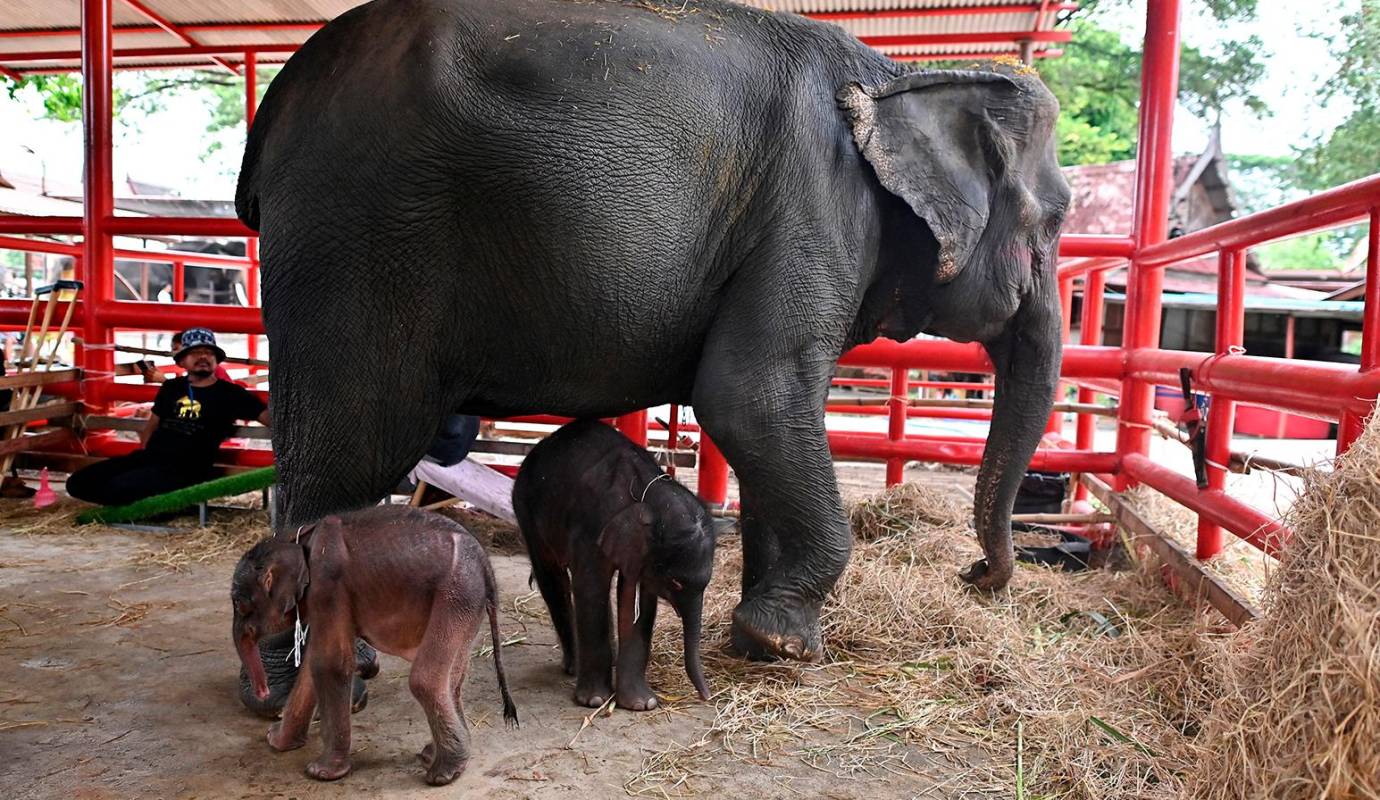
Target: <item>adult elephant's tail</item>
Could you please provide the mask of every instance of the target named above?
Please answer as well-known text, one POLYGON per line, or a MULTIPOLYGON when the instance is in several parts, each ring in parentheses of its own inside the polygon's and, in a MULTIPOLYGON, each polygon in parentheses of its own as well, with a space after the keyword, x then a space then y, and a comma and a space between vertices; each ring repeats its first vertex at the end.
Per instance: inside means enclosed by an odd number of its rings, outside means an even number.
POLYGON ((962 578, 982 589, 1002 589, 1012 576, 1014 556, 1011 541, 1011 515, 1017 491, 1042 436, 1054 401, 1062 355, 1062 329, 1055 271, 1052 258, 1035 274, 1032 286, 1000 336, 984 345, 995 367, 996 398, 991 425, 975 489, 975 527, 986 557, 972 565, 962 578))

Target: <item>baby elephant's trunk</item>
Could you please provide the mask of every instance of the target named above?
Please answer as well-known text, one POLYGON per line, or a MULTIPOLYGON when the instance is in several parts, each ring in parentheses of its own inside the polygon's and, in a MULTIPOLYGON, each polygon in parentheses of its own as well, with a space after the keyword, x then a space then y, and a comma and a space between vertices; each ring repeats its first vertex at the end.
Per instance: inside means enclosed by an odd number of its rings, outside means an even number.
POLYGON ((483 561, 484 574, 486 585, 486 605, 490 622, 494 659, 497 679, 504 705, 503 715, 507 723, 513 726, 519 726, 517 710, 509 691, 502 662, 502 643, 497 614, 498 603, 496 581, 491 566, 486 557, 483 561))
POLYGON ((679 611, 682 619, 684 642, 684 657, 687 674, 702 700, 709 700, 709 693, 703 673, 700 654, 703 596, 699 595, 687 601, 679 611))
POLYGON ((266 675, 260 655, 257 639, 243 630, 243 624, 237 619, 234 625, 233 635, 239 656, 250 680, 251 686, 258 700, 262 701, 268 698, 269 694, 266 675))

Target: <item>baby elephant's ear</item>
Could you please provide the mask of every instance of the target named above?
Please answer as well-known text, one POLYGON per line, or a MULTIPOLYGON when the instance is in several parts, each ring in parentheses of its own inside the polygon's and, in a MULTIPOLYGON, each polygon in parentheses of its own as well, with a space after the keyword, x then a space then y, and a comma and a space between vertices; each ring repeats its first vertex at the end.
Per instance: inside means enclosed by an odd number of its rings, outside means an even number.
POLYGON ((608 561, 615 566, 624 578, 635 581, 639 579, 645 557, 647 553, 653 518, 652 512, 646 503, 633 503, 611 519, 600 533, 598 541, 600 549, 608 561))

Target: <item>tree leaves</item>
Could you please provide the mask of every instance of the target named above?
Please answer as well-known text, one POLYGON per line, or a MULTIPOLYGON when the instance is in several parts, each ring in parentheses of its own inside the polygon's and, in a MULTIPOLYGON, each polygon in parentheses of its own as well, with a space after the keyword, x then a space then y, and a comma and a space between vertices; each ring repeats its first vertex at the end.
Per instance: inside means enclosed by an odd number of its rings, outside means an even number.
POLYGON ((1359 12, 1342 16, 1339 31, 1326 36, 1339 63, 1339 67, 1325 85, 1321 99, 1323 103, 1349 101, 1353 109, 1348 118, 1331 132, 1299 151, 1297 170, 1300 184, 1309 189, 1324 189, 1380 172, 1380 66, 1380 0, 1360 0, 1359 12))

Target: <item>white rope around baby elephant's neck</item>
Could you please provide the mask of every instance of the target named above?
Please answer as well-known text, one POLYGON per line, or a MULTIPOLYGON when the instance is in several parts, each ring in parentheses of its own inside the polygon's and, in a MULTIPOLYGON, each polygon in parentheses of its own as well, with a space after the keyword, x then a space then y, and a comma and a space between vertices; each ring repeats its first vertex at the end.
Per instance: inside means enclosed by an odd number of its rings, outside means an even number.
POLYGON ((652 485, 658 481, 664 479, 671 480, 670 476, 664 473, 660 473, 646 484, 641 496, 638 500, 638 502, 645 502, 645 498, 652 485))
MULTIPOLYGON (((306 641, 309 625, 304 627, 300 621, 300 600, 295 609, 296 613, 292 650, 284 660, 292 660, 295 668, 300 667, 302 650, 306 641)), ((304 525, 298 528, 294 538, 294 542, 300 544, 300 534, 308 526, 304 525)))

